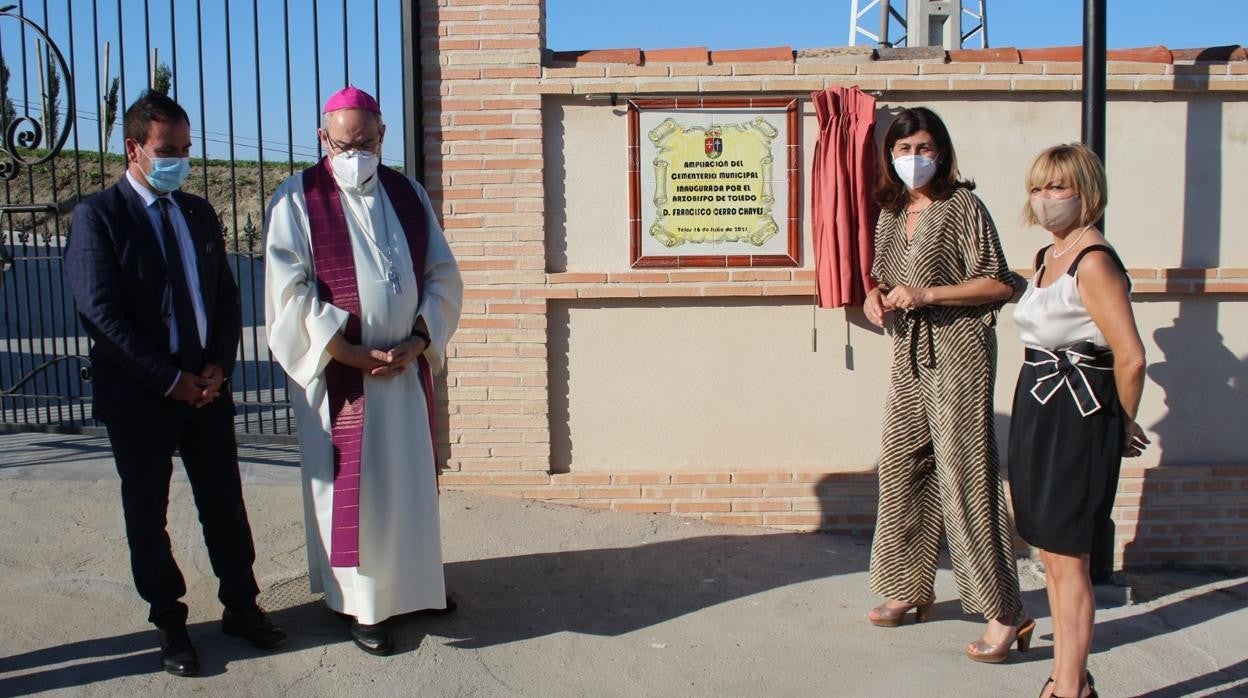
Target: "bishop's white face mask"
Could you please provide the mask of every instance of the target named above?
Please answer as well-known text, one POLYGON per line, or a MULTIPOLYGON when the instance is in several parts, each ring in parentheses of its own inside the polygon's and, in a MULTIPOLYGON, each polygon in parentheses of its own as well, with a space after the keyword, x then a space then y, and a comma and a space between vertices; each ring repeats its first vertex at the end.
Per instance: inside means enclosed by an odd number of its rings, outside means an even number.
POLYGON ((344 186, 351 189, 359 189, 376 174, 380 159, 378 155, 369 151, 355 150, 342 152, 331 156, 331 165, 336 179, 344 186))
POLYGON ((1030 203, 1033 212, 1042 227, 1052 233, 1069 229, 1074 223, 1082 211, 1080 197, 1076 195, 1068 198, 1060 199, 1037 196, 1032 197, 1030 203))
POLYGON ((935 160, 923 155, 906 155, 893 158, 893 166, 900 179, 909 189, 914 190, 922 187, 930 181, 936 172, 937 164, 935 160))

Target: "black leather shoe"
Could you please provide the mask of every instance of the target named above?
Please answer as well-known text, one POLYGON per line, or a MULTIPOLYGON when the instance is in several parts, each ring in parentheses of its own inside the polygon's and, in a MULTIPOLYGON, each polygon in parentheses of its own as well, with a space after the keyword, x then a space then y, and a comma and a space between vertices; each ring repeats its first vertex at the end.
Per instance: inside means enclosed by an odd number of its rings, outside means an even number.
POLYGON ((241 637, 247 640, 250 644, 259 649, 270 650, 279 646, 287 640, 286 634, 268 619, 265 613, 258 607, 253 605, 249 608, 241 610, 225 609, 222 619, 222 630, 227 635, 241 637))
POLYGON ((179 676, 193 676, 199 672, 199 662, 198 657, 185 626, 180 626, 175 628, 165 629, 158 629, 161 652, 161 660, 163 668, 168 673, 179 676))
POLYGON ((375 655, 382 656, 390 654, 394 648, 393 641, 390 631, 385 622, 372 625, 361 624, 357 621, 353 621, 350 628, 350 634, 356 646, 367 653, 375 655))
POLYGON ((454 613, 458 607, 457 603, 452 596, 448 594, 446 597, 446 607, 443 609, 428 609, 424 612, 429 615, 436 616, 445 616, 454 613))

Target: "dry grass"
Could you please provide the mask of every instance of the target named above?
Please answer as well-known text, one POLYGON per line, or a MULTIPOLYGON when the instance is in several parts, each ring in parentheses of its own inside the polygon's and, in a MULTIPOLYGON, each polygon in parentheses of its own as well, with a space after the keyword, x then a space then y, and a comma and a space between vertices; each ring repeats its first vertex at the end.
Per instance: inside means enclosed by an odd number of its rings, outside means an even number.
MULTIPOLYGON (((0 221, 0 228, 14 231, 19 239, 29 239, 33 234, 47 243, 62 237, 68 230, 73 207, 80 199, 114 183, 124 172, 125 163, 122 156, 92 152, 82 153, 77 157, 72 152, 63 152, 51 161, 21 170, 14 179, 6 183, 0 180, 0 196, 6 204, 55 204, 57 213, 13 214, 10 221, 0 221)), ((223 234, 231 251, 259 252, 263 212, 277 186, 290 175, 292 166, 285 162, 264 164, 263 172, 256 161, 228 161, 192 159, 192 174, 183 190, 206 198, 215 208, 224 228, 223 234)), ((296 173, 311 163, 295 163, 293 167, 296 173)))

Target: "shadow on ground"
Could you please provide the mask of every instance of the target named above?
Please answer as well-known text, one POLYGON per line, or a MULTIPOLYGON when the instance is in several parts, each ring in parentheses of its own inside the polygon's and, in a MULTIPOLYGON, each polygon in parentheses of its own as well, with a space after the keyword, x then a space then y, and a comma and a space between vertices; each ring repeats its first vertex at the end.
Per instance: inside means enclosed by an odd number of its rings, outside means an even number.
POLYGON ((1164 687, 1141 694, 1136 698, 1180 698, 1204 691, 1217 691, 1203 694, 1209 698, 1220 698, 1232 696, 1248 696, 1248 659, 1233 665, 1164 687))
POLYGON ((479 648, 564 632, 617 636, 739 598, 798 583, 865 570, 868 550, 865 541, 841 536, 778 533, 766 535, 716 535, 650 543, 629 547, 543 553, 450 563, 446 568, 447 585, 459 595, 460 611, 447 619, 439 633, 458 639, 451 643, 456 647, 479 648))
MULTIPOLYGON (((733 600, 790 585, 865 570, 867 555, 866 541, 837 536, 776 533, 760 535, 714 535, 603 549, 552 552, 447 563, 446 580, 459 602, 459 612, 446 618, 416 613, 397 620, 395 636, 400 655, 417 649, 427 633, 451 639, 450 646, 479 649, 563 632, 617 636, 733 600)), ((0 674, 23 673, 0 679, 0 695, 22 695, 37 691, 70 688, 116 678, 160 671, 154 630, 143 631, 71 643, 0 658, 0 674)), ((309 594, 305 576, 266 589, 259 600, 291 637, 278 652, 290 652, 347 641, 347 625, 309 594)), ((201 656, 202 676, 222 675, 232 663, 262 654, 237 639, 224 637, 215 621, 192 624, 189 629, 201 656)))
MULTIPOLYGON (((0 674, 27 672, 17 676, 0 678, 0 696, 18 696, 44 691, 73 688, 117 678, 161 672, 156 632, 153 628, 137 632, 70 643, 0 658, 0 674)), ((291 639, 275 652, 282 653, 346 641, 347 625, 318 602, 308 601, 300 605, 273 611, 272 618, 280 626, 288 630, 291 639)), ((201 660, 201 672, 197 678, 217 676, 226 672, 231 663, 266 655, 242 641, 221 634, 219 621, 191 623, 188 628, 201 660)), ((305 591, 307 581, 301 580, 305 591)))

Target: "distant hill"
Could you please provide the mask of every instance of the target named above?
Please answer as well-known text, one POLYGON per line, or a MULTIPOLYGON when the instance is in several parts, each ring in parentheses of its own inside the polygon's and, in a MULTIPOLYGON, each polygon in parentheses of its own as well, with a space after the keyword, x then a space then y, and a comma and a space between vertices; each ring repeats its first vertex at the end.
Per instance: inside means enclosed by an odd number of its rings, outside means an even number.
MULTIPOLYGON (((27 239, 33 234, 48 242, 55 240, 59 231, 62 238, 68 229, 73 207, 81 197, 88 196, 115 182, 125 172, 124 156, 92 151, 62 151, 57 157, 46 163, 22 169, 12 181, 0 180, 0 200, 7 204, 55 203, 59 214, 11 214, 11 220, 0 220, 0 229, 15 232, 19 239, 27 239)), ((308 167, 311 163, 263 163, 263 191, 261 191, 261 165, 255 161, 208 160, 192 159, 192 172, 183 190, 206 198, 216 210, 225 228, 225 238, 230 249, 243 252, 259 252, 263 212, 277 186, 292 173, 308 167)), ((36 159, 37 153, 23 155, 28 159, 36 159)))

